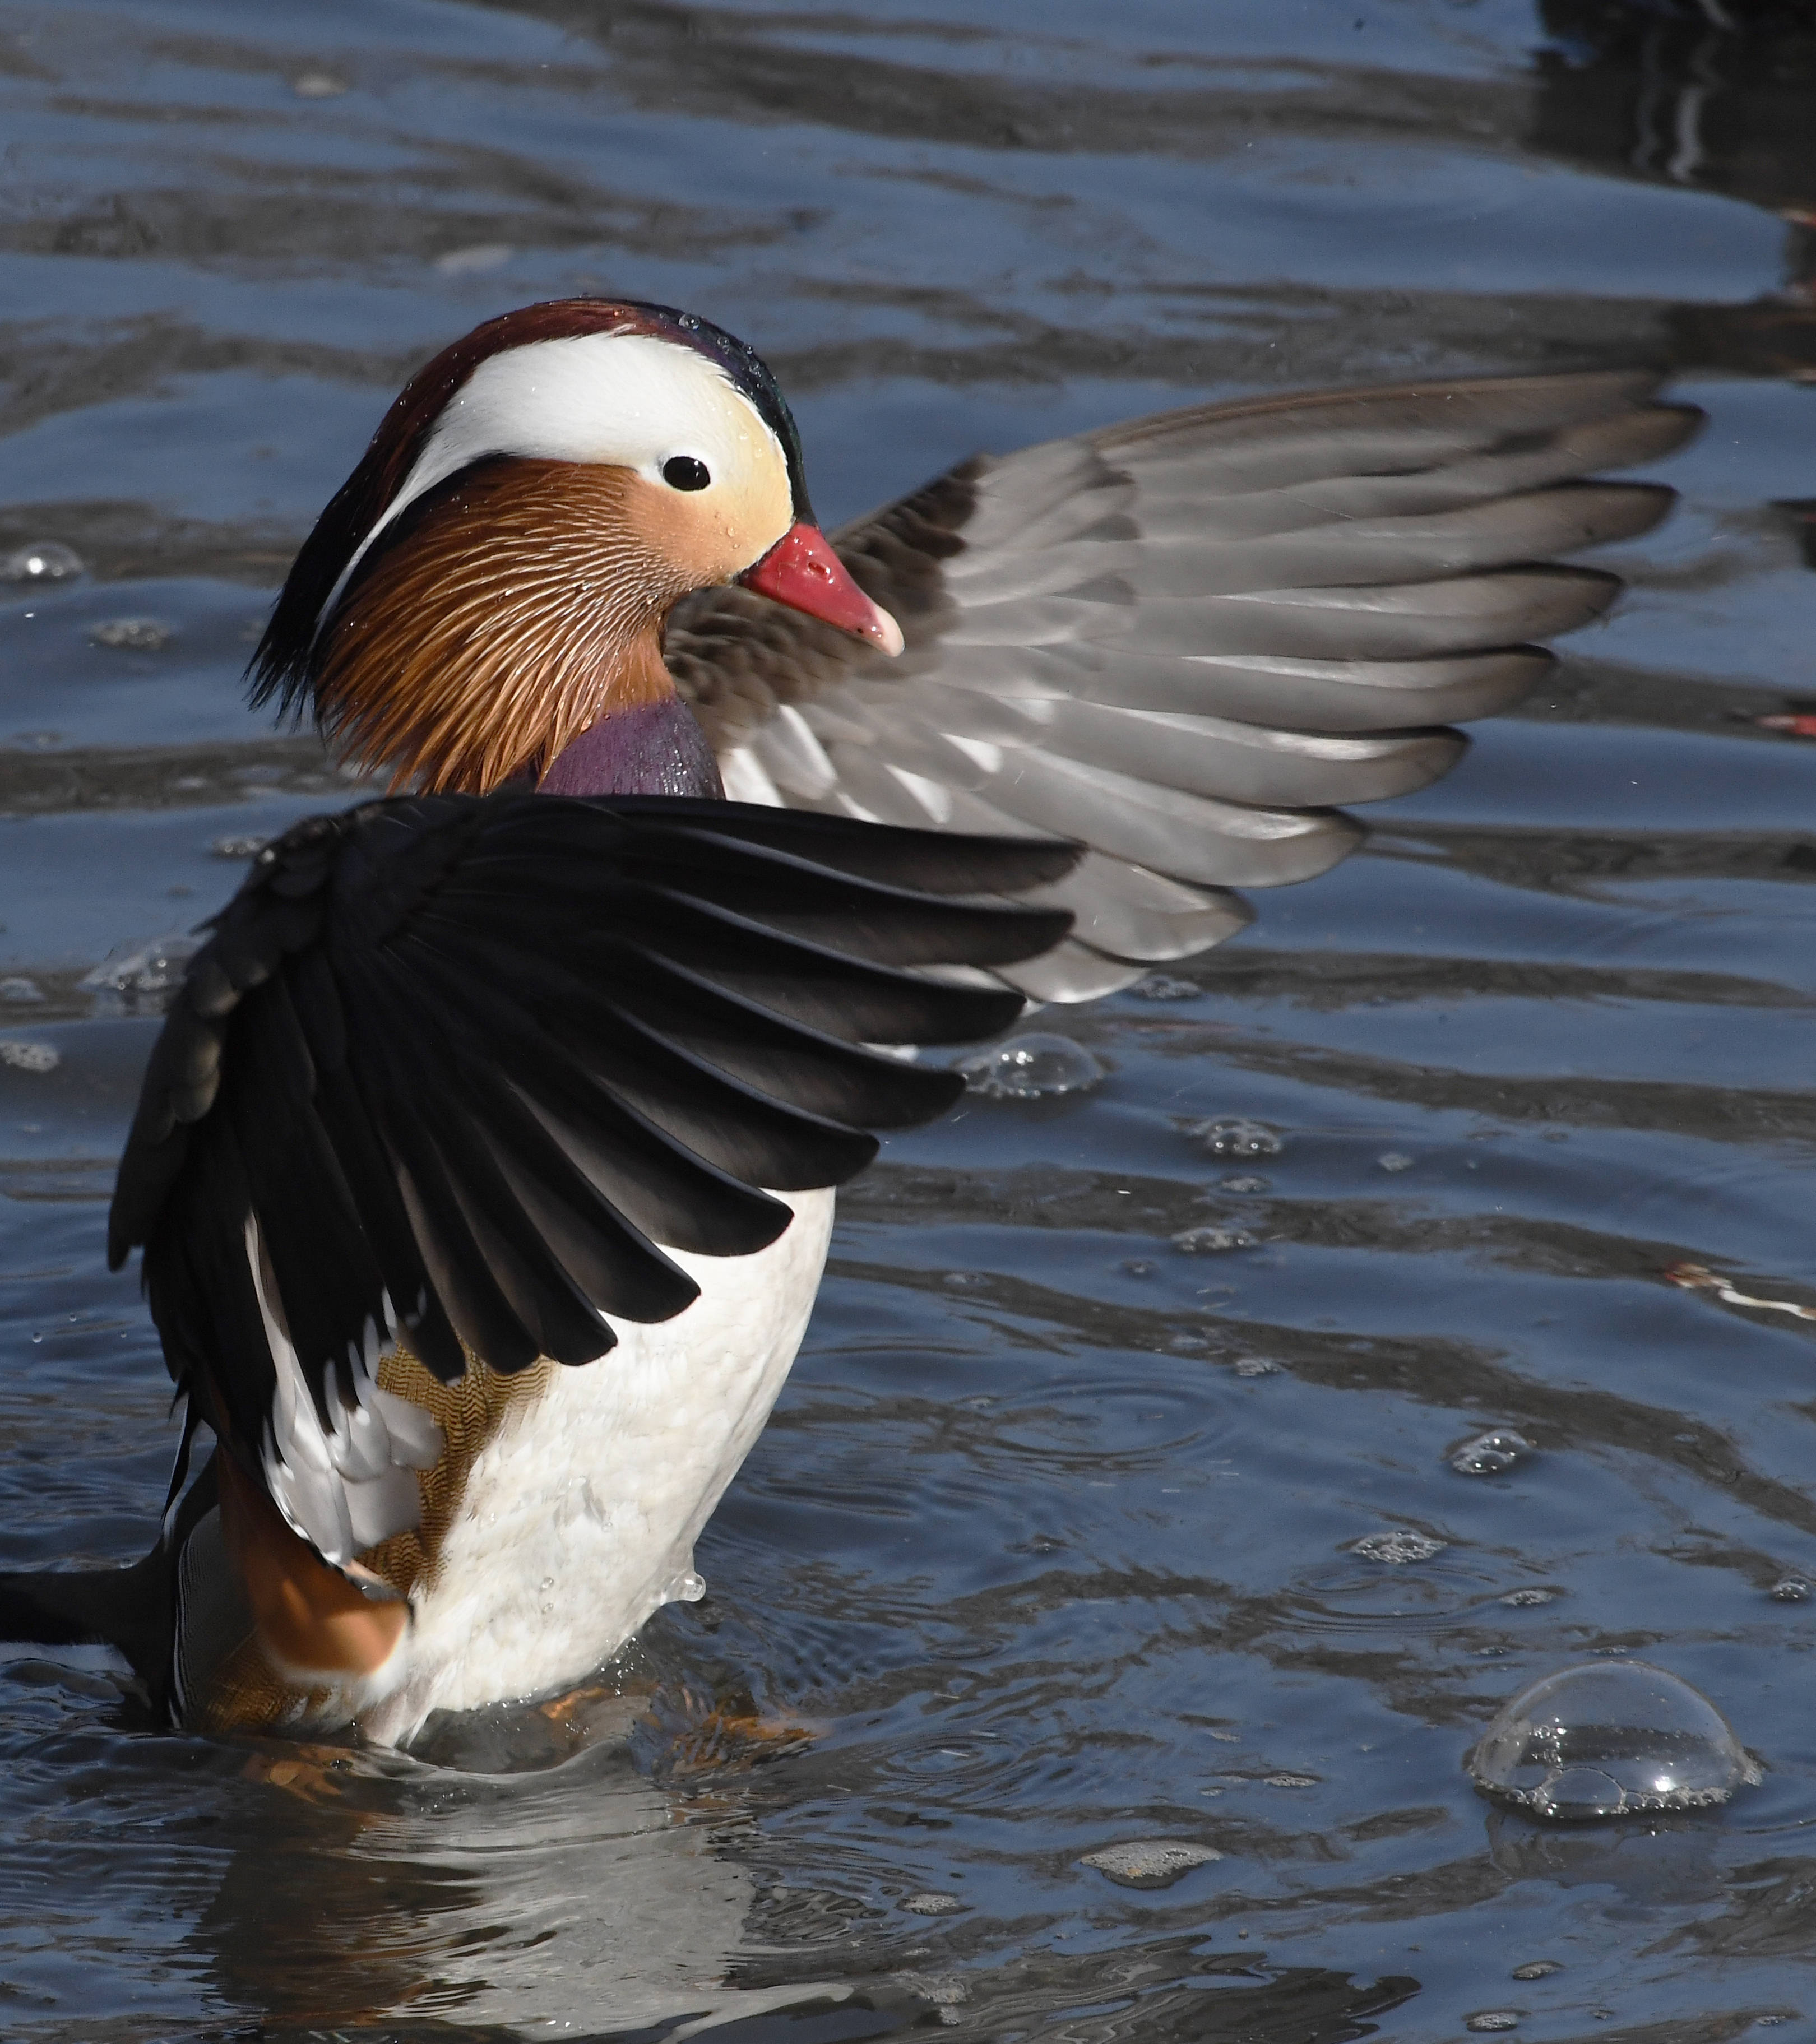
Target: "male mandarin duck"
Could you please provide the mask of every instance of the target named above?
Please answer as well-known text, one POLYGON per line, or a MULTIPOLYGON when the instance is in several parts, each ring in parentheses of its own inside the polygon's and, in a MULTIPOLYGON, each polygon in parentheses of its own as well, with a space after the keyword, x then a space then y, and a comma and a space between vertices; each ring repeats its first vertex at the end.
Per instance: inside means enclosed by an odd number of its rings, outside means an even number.
POLYGON ((1668 452, 1695 424, 1636 374, 1546 375, 1199 406, 959 467, 827 543, 809 509, 796 428, 755 353, 706 321, 651 305, 577 299, 531 306, 482 325, 412 379, 297 557, 252 665, 255 699, 312 711, 344 759, 391 774, 392 797, 301 824, 264 851, 191 963, 152 1055, 110 1213, 110 1261, 143 1247, 145 1289, 189 1421, 161 1539, 136 1567, 0 1577, 0 1634, 120 1645, 175 1723, 202 1730, 354 1726, 375 1742, 406 1742, 433 1712, 559 1692, 597 1668, 667 1599, 697 1593, 693 1544, 771 1408, 802 1336, 827 1251, 834 1193, 896 1129, 940 1112, 962 1082, 884 1047, 962 1042, 1005 1027, 1029 997, 1081 1000, 1219 942, 1247 918, 1231 888, 1307 878, 1346 855, 1361 833, 1336 805, 1409 791, 1446 770, 1466 741, 1440 724, 1504 708, 1542 678, 1550 657, 1530 644, 1601 613, 1618 582, 1547 557, 1650 528, 1669 491, 1581 478, 1668 452), (201 1427, 214 1452, 186 1490, 190 1438, 201 1427))

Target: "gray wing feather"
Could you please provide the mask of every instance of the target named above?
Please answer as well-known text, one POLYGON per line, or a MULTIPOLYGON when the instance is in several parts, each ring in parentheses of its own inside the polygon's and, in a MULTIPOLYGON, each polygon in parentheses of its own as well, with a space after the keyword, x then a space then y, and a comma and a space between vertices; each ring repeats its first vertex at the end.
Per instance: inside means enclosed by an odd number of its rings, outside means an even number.
POLYGON ((1411 791, 1447 771, 1466 742, 1442 724, 1504 709, 1542 681, 1551 657, 1532 644, 1599 617, 1620 590, 1613 575, 1555 564, 1559 555, 1645 532, 1669 509, 1668 490, 1590 478, 1660 459, 1690 436, 1700 415, 1655 402, 1656 378, 1618 371, 1439 384, 1189 408, 997 458, 980 457, 838 536, 854 577, 902 622, 908 650, 893 664, 826 628, 736 590, 702 593, 677 608, 666 644, 671 667, 720 752, 729 791, 751 798, 951 829, 1057 832, 1084 840, 1093 851, 1051 894, 1078 918, 1065 947, 1004 977, 1040 998, 1080 999, 1223 939, 1247 917, 1228 887, 1279 885, 1324 871, 1361 836, 1338 806, 1411 791))

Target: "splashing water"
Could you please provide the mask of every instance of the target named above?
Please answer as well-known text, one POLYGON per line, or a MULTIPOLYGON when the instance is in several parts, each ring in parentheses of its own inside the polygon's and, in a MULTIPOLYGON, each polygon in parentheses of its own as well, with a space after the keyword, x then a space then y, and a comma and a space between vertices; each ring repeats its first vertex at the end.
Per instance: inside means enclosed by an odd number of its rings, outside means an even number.
POLYGON ((163 1012, 164 997, 181 983, 189 962, 202 946, 203 938, 187 933, 171 933, 139 945, 116 951, 78 982, 84 991, 119 997, 127 1012, 156 1013, 163 1012))
POLYGON ((1169 1002, 1197 997, 1204 989, 1193 982, 1162 974, 1150 974, 1127 989, 1132 994, 1144 1000, 1157 1002, 1169 1002))
POLYGON ((1624 1661, 1584 1664, 1560 1671, 1526 1689, 1504 1707, 1465 1760, 1465 1769, 1482 1791, 1538 1816, 1559 1820, 1583 1820, 1632 1812, 1695 1808, 1726 1802, 1737 1787, 1757 1785, 1762 1774, 1716 1708, 1681 1678, 1646 1663, 1624 1661))
POLYGON ((961 1060, 955 1068, 965 1076, 969 1091, 989 1098, 1032 1099, 1055 1097, 1088 1090, 1099 1084, 1106 1074, 1105 1067, 1088 1051, 1070 1039, 1054 1034, 1035 1032, 1012 1038, 989 1051, 961 1060))
POLYGON ((0 559, 0 582, 50 583, 76 578, 86 572, 85 563, 72 548, 56 541, 42 541, 23 546, 0 559))
POLYGON ((1491 1475, 1507 1473, 1536 1453, 1532 1443, 1513 1428, 1494 1428, 1472 1439, 1453 1450, 1449 1459, 1451 1469, 1464 1475, 1491 1475))

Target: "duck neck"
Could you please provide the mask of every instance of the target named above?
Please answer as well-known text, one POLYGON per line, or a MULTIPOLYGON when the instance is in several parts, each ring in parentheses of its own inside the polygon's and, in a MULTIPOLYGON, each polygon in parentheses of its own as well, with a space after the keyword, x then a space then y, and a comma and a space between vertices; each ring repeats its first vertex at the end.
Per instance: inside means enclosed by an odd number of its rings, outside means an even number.
POLYGON ((646 670, 635 687, 616 689, 593 722, 570 740, 539 775, 537 793, 565 795, 647 794, 724 797, 716 760, 697 720, 676 693, 653 635, 639 646, 639 659, 646 670))
POLYGON ((562 792, 709 792, 705 742, 677 695, 660 652, 662 618, 692 579, 638 528, 626 501, 636 479, 611 467, 514 459, 479 465, 412 510, 354 580, 330 622, 317 675, 317 712, 336 750, 351 764, 390 770, 394 788, 482 793, 527 774, 562 792))

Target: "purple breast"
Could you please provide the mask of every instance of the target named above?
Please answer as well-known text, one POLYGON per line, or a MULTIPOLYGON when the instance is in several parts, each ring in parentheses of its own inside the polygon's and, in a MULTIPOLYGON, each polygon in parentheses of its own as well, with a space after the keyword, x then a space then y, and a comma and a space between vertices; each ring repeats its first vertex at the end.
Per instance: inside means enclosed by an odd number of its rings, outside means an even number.
POLYGON ((724 798, 724 789, 715 757, 692 713, 678 697, 635 706, 605 715, 570 743, 542 777, 536 791, 559 795, 651 794, 724 798))

